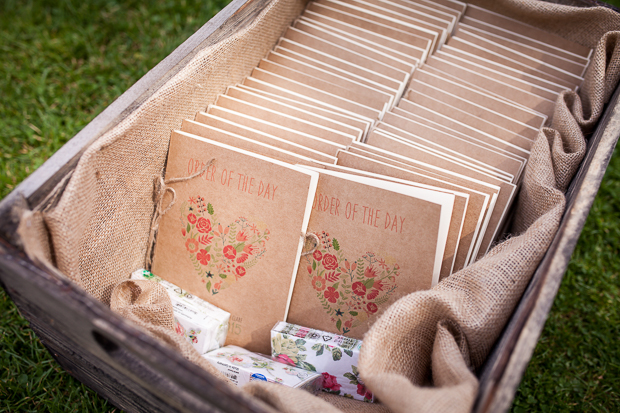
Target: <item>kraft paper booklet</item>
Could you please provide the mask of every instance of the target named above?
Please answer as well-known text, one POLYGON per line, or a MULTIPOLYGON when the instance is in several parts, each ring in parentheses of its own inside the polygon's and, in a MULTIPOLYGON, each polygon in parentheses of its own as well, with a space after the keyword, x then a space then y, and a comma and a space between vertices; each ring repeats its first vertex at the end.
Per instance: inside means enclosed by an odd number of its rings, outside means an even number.
POLYGON ((170 185, 176 192, 177 203, 161 219, 154 256, 153 271, 166 280, 230 313, 230 330, 226 343, 242 346, 248 350, 269 353, 269 331, 276 322, 286 317, 292 280, 294 281, 301 252, 318 180, 318 175, 315 171, 292 165, 179 131, 172 133, 165 179, 185 177, 201 169, 212 157, 216 161, 200 177, 170 185))
POLYGON ((380 180, 313 168, 321 175, 307 231, 317 235, 320 244, 312 254, 301 258, 287 321, 309 327, 357 338, 361 338, 375 319, 393 302, 410 292, 429 288, 438 281, 455 195, 380 180))

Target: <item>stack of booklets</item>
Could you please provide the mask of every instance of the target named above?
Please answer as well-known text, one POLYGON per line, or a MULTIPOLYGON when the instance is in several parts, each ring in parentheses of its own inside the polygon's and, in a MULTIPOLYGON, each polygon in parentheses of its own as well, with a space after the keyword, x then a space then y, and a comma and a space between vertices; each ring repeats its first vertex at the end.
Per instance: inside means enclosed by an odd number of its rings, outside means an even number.
POLYGON ((388 305, 414 291, 426 289, 483 256, 503 229, 537 133, 551 115, 558 92, 579 87, 592 50, 484 9, 451 0, 320 0, 312 2, 241 85, 232 86, 203 112, 183 122, 181 130, 172 133, 165 178, 184 177, 202 169, 211 157, 216 160, 198 179, 172 184, 179 201, 161 220, 152 272, 231 313, 228 343, 268 353, 270 331, 278 319, 359 339, 388 305), (316 234, 319 245, 306 244, 306 233, 316 234))

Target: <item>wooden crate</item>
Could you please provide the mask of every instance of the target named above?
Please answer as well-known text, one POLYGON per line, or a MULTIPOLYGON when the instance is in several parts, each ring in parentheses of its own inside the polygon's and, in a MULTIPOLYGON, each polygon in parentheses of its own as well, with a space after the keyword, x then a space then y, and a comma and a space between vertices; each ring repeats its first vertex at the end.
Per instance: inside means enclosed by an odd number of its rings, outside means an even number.
MULTIPOLYGON (((13 210, 16 205, 37 205, 75 167, 80 156, 89 145, 129 115, 147 98, 155 93, 164 81, 180 71, 197 51, 214 44, 247 27, 267 4, 268 0, 235 0, 230 4, 114 102, 0 203, 0 282, 53 356, 68 372, 123 410, 135 412, 210 411, 242 412, 263 410, 251 398, 233 398, 228 388, 209 374, 151 338, 75 286, 60 274, 36 265, 22 252, 14 236, 17 224, 13 210)), ((479 374, 480 388, 474 412, 499 412, 508 410, 536 344, 620 134, 620 92, 616 90, 594 134, 589 138, 587 155, 567 192, 567 208, 555 239, 537 270, 513 315, 479 374)), ((576 3, 592 5, 591 0, 576 3)))

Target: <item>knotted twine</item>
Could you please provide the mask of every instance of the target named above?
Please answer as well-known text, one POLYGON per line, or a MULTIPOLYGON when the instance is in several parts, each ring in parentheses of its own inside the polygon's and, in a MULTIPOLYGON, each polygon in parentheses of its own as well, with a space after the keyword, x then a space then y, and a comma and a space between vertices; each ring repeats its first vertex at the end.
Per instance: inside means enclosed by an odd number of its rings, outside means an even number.
POLYGON ((152 263, 152 254, 156 236, 161 219, 172 207, 176 201, 176 191, 168 185, 188 181, 202 175, 216 160, 212 158, 199 170, 189 176, 176 178, 171 178, 165 181, 162 175, 155 176, 153 183, 153 200, 155 204, 155 210, 153 214, 148 242, 146 258, 146 269, 150 270, 152 263), (171 201, 164 207, 164 199, 167 192, 171 193, 172 197, 171 201))

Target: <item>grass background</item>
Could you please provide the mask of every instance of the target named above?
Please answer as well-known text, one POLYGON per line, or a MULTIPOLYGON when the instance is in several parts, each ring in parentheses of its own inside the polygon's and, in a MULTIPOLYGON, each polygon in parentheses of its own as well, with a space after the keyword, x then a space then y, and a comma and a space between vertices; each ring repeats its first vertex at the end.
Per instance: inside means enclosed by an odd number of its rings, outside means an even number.
MULTIPOLYGON (((0 199, 6 195, 117 97, 225 5, 227 0, 204 1, 192 0, 146 2, 142 1, 78 0, 1 0, 0 6, 0 199)), ((620 412, 620 347, 617 342, 620 335, 620 262, 617 258, 620 244, 620 153, 613 157, 539 342, 514 402, 513 412, 581 411, 620 412)), ((0 290, 0 411, 116 411, 114 407, 61 369, 37 339, 4 291, 0 290)))

